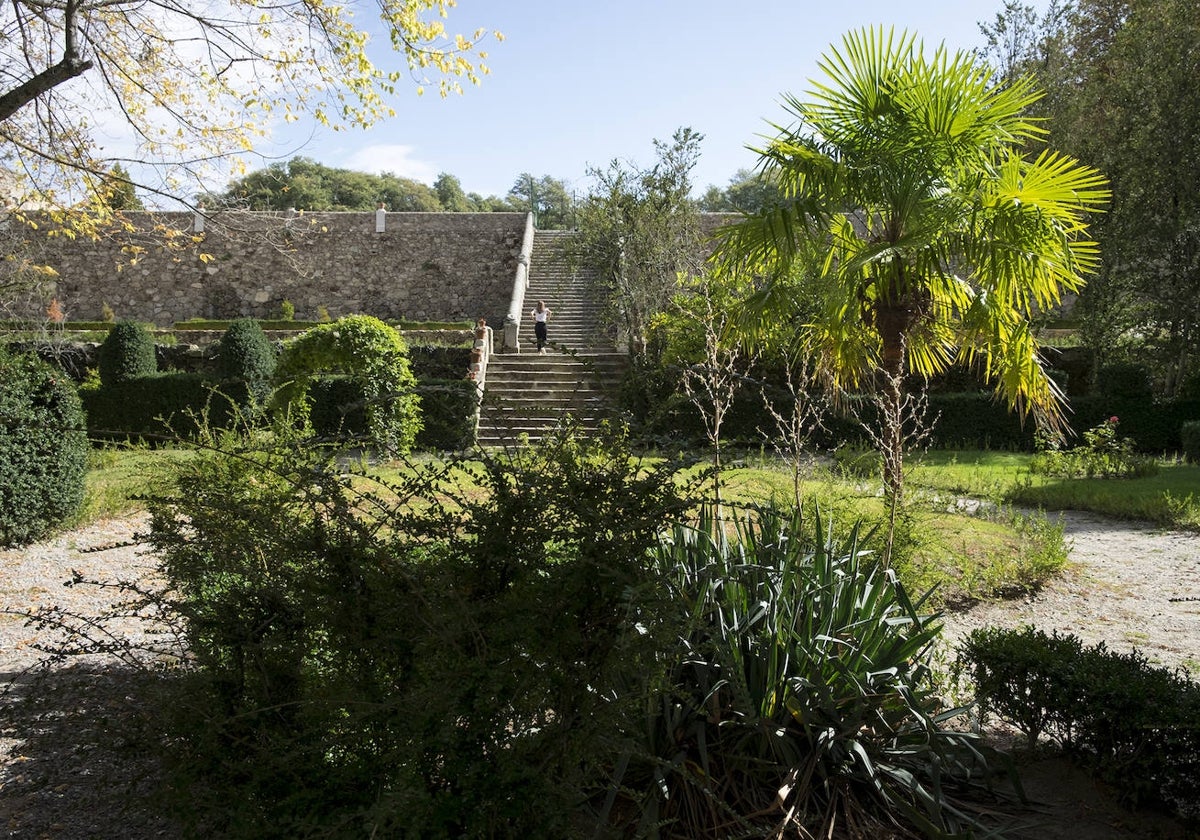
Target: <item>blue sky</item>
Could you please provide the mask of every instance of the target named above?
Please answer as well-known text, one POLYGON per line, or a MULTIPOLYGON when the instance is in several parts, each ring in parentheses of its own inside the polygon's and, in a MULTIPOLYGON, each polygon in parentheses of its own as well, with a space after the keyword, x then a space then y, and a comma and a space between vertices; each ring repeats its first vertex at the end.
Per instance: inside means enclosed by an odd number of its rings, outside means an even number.
POLYGON ((449 31, 469 32, 479 25, 502 31, 507 40, 489 47, 492 74, 460 96, 444 100, 428 90, 422 98, 408 85, 394 104, 398 115, 368 131, 310 133, 303 126, 263 152, 285 159, 299 153, 328 165, 375 172, 389 171, 429 183, 442 170, 458 176, 467 192, 503 195, 522 171, 561 178, 581 194, 587 190, 586 169, 620 157, 646 166, 654 161, 653 138, 668 139, 679 126, 690 126, 706 136, 694 178, 699 190, 710 184, 725 185, 737 169, 753 167, 756 157, 744 147, 771 130, 768 121, 787 121, 779 102, 782 93, 804 94, 816 73, 818 57, 849 30, 877 24, 915 32, 930 49, 943 41, 952 48, 972 49, 984 44, 977 23, 993 20, 1003 0, 846 0, 820 3, 778 0, 743 2, 707 0, 511 0, 505 3, 460 0, 447 23, 449 31))

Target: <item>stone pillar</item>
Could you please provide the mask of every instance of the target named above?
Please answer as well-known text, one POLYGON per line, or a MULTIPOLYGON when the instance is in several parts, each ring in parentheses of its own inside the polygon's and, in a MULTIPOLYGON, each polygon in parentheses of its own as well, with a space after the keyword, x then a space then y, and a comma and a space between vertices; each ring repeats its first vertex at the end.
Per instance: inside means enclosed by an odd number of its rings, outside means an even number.
POLYGON ((383 233, 386 229, 386 209, 384 203, 380 202, 375 214, 375 229, 376 233, 383 233))

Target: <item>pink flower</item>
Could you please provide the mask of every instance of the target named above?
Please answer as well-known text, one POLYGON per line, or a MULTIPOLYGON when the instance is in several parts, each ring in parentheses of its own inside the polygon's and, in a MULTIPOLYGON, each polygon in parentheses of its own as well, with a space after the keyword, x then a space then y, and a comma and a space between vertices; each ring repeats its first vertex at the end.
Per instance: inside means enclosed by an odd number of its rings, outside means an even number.
POLYGON ((1119 417, 1115 416, 1109 417, 1108 423, 1112 425, 1117 425, 1119 422, 1119 417))

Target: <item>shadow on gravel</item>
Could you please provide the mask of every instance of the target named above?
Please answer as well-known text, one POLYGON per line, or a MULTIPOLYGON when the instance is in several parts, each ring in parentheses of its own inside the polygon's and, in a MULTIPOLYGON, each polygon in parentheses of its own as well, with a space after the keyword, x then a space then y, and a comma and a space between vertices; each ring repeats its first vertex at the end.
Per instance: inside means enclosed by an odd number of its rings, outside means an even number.
POLYGON ((118 666, 75 664, 23 673, 0 673, 0 829, 7 838, 119 838, 123 840, 178 838, 182 832, 160 813, 164 775, 154 743, 162 737, 154 712, 162 698, 162 676, 118 666))

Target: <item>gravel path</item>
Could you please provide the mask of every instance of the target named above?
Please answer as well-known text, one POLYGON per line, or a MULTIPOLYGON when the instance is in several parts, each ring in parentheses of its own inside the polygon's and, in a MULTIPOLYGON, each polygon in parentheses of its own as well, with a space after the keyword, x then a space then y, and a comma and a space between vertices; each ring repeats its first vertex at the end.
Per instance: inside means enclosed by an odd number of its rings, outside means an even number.
MULTIPOLYGON (((35 692, 25 672, 40 659, 38 632, 15 614, 54 604, 82 613, 98 614, 111 603, 114 590, 62 585, 76 570, 86 577, 136 579, 153 574, 153 558, 134 542, 137 531, 146 527, 145 517, 98 522, 26 549, 0 551, 0 630, 0 828, 11 838, 121 838, 128 840, 181 837, 180 828, 165 821, 147 795, 160 771, 148 756, 133 750, 138 726, 146 726, 148 702, 126 672, 87 662, 56 666, 42 688, 35 692)), ((1075 512, 1063 514, 1071 561, 1070 569, 1038 593, 1013 601, 981 603, 945 616, 947 645, 979 625, 1033 626, 1075 634, 1090 644, 1103 640, 1114 650, 1140 649, 1155 663, 1200 672, 1200 537, 1075 512)), ((1081 774, 1061 764, 1028 766, 1026 787, 1044 804, 1032 813, 1037 825, 1021 838, 1092 840, 1188 837, 1173 823, 1118 810, 1106 793, 1081 774)))
POLYGON ((1140 650, 1152 663, 1173 668, 1183 667, 1200 676, 1200 534, 1161 530, 1149 524, 1117 521, 1086 512, 1066 512, 1061 515, 1071 563, 1066 571, 1037 593, 1017 599, 981 603, 946 616, 946 641, 953 642, 974 628, 988 625, 1017 628, 1030 624, 1048 633, 1055 630, 1075 635, 1090 645, 1102 641, 1115 651, 1140 650))

